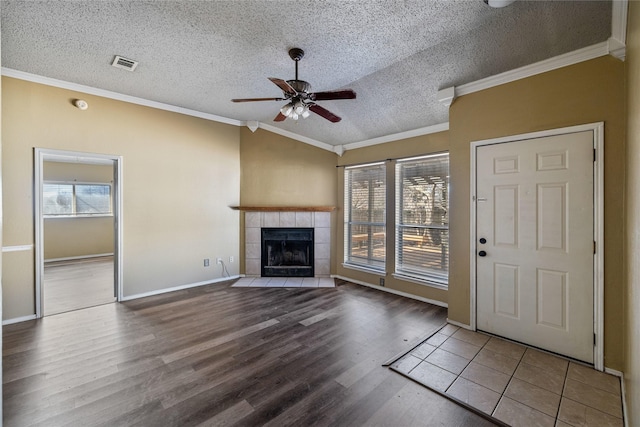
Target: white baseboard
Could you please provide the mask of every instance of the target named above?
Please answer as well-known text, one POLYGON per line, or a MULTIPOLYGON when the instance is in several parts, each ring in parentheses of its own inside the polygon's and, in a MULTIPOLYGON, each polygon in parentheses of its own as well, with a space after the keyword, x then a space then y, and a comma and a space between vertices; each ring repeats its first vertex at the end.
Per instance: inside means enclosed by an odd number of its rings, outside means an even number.
POLYGON ((94 258, 105 257, 114 255, 114 253, 103 253, 105 254, 100 254, 86 255, 70 257, 57 258, 45 259, 44 261, 45 263, 49 262, 68 261, 87 259, 94 258))
POLYGON ((470 325, 451 320, 452 319, 447 318, 447 323, 449 323, 455 326, 457 326, 461 328, 469 330, 473 330, 470 325))
POLYGON ((448 304, 443 302, 422 297, 401 291, 396 290, 368 283, 361 281, 338 275, 332 275, 329 277, 339 279, 347 281, 356 284, 372 288, 378 290, 409 298, 412 299, 442 307, 447 308, 448 304))
POLYGON ((625 387, 624 376, 623 372, 609 368, 605 367, 604 371, 608 374, 613 375, 620 378, 622 403, 623 417, 625 427, 628 427, 629 425, 627 410, 626 403, 626 394, 625 387))
MULTIPOLYGON (((120 301, 127 301, 150 296, 196 287, 232 280, 239 278, 241 276, 237 275, 236 276, 226 277, 205 281, 169 288, 123 297, 120 301)), ((35 314, 31 315, 16 318, 3 320, 2 323, 3 326, 26 321, 33 320, 37 318, 35 314)))
POLYGON ((36 315, 34 314, 32 315, 24 316, 11 319, 7 319, 2 321, 3 326, 22 322, 36 319, 36 315))
POLYGON ((128 301, 141 298, 182 290, 190 288, 202 286, 236 279, 240 278, 240 275, 233 275, 235 276, 226 277, 215 279, 194 283, 182 285, 170 288, 166 288, 158 290, 127 296, 123 296, 120 301, 128 301))

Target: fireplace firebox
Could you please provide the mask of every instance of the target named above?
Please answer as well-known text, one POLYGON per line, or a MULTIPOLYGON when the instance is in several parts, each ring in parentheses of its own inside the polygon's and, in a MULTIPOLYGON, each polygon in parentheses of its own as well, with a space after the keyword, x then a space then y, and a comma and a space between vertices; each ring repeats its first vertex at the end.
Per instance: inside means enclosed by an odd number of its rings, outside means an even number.
POLYGON ((262 241, 261 256, 262 261, 261 272, 262 277, 314 277, 314 228, 261 228, 262 241))

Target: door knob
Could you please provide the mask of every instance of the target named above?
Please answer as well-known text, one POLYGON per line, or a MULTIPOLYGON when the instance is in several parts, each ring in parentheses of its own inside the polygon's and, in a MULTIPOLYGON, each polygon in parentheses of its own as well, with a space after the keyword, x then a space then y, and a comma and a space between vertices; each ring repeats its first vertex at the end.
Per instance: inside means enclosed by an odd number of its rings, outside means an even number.
POLYGON ((486 238, 480 238, 479 241, 481 244, 485 244, 487 242, 486 238))
POLYGON ((488 254, 484 251, 479 251, 478 254, 480 257, 484 257, 488 254))

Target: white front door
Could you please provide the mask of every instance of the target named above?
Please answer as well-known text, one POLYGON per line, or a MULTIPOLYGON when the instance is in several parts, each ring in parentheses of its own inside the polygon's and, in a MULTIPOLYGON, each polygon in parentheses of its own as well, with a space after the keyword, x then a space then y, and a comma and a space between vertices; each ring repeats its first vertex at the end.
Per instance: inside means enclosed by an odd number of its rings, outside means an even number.
POLYGON ((581 132, 477 147, 476 158, 476 236, 476 261, 477 329, 590 363, 594 363, 594 283, 593 279, 594 245, 593 191, 594 179, 593 131, 581 132))

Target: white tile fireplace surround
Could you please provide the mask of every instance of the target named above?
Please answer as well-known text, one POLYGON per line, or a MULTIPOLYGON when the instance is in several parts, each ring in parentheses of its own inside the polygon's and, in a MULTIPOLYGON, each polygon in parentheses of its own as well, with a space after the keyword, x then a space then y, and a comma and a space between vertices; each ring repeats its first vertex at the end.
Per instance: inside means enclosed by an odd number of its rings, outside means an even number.
POLYGON ((261 277, 261 227, 285 227, 290 228, 301 227, 314 229, 314 269, 315 277, 330 277, 331 212, 283 211, 273 211, 263 212, 245 211, 245 276, 256 277, 261 277))

